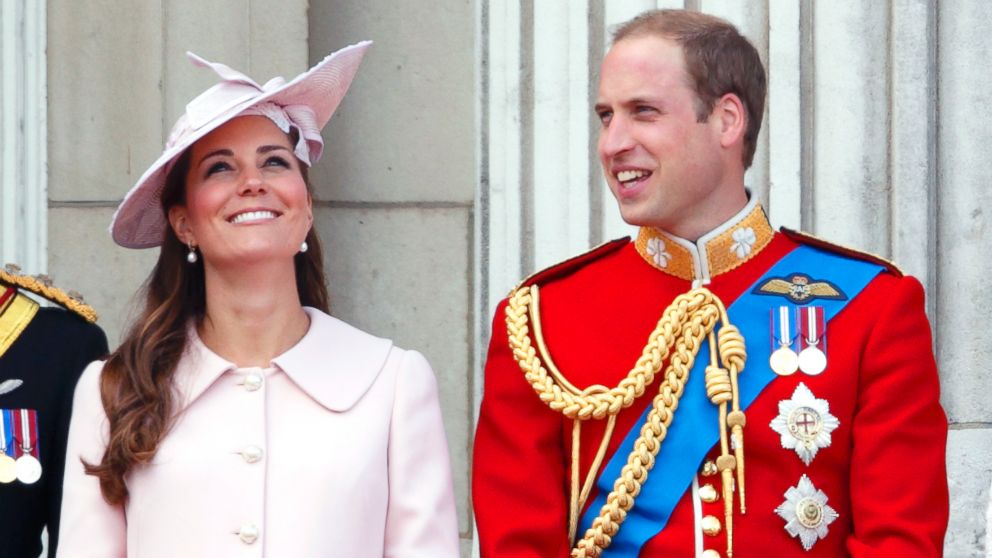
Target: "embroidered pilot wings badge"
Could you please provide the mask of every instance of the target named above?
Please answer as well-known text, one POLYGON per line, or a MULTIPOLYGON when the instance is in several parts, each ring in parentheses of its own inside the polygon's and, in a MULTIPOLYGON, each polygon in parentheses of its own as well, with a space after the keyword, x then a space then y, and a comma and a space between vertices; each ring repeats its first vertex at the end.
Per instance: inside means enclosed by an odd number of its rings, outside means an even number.
POLYGON ((785 277, 772 277, 756 287, 751 293, 758 295, 779 296, 786 298, 796 304, 803 304, 817 300, 847 300, 848 298, 839 287, 828 281, 814 279, 807 275, 800 273, 793 273, 785 277))
POLYGON ((16 389, 22 385, 24 381, 17 379, 11 379, 0 382, 0 395, 3 395, 12 391, 16 389))

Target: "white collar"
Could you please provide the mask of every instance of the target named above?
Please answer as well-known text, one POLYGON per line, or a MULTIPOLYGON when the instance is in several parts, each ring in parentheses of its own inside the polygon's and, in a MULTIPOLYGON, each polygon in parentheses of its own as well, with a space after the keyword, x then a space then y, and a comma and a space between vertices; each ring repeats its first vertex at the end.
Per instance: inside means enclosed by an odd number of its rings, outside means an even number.
MULTIPOLYGON (((272 359, 272 364, 285 372, 298 387, 327 409, 339 412, 347 411, 366 393, 382 370, 392 346, 392 341, 375 337, 313 308, 303 307, 310 319, 310 326, 303 338, 286 352, 272 359)), ((177 368, 176 382, 179 392, 180 412, 191 404, 224 373, 238 369, 236 365, 222 358, 205 345, 196 332, 196 328, 191 326, 189 330, 187 348, 177 368)))

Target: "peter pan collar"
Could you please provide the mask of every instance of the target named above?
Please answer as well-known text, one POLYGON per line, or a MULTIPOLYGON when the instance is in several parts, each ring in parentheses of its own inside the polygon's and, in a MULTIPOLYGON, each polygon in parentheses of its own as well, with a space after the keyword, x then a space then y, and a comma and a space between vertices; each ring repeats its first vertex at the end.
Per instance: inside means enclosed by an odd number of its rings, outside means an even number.
MULTIPOLYGON (((349 325, 314 308, 303 307, 310 319, 310 327, 302 339, 290 349, 272 360, 272 364, 286 373, 294 383, 310 397, 331 411, 343 412, 355 405, 373 384, 385 363, 392 345, 390 340, 375 337, 349 325)), ((221 357, 208 348, 199 337, 194 326, 190 326, 187 348, 177 370, 177 382, 182 410, 191 404, 226 372, 236 370, 237 366, 221 357)))
POLYGON ((745 207, 730 219, 694 242, 678 237, 660 229, 649 227, 642 227, 635 242, 636 249, 646 262, 665 273, 702 285, 708 284, 712 277, 732 270, 754 257, 771 241, 774 232, 755 196, 751 195, 745 207))

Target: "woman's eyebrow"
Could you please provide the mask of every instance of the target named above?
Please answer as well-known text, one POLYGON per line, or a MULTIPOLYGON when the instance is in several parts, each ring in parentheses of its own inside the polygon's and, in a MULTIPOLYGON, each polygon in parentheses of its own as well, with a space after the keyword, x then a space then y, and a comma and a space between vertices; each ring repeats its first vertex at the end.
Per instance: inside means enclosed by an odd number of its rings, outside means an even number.
POLYGON ((218 156, 233 156, 233 152, 229 149, 219 149, 208 153, 201 158, 198 164, 211 157, 218 156))

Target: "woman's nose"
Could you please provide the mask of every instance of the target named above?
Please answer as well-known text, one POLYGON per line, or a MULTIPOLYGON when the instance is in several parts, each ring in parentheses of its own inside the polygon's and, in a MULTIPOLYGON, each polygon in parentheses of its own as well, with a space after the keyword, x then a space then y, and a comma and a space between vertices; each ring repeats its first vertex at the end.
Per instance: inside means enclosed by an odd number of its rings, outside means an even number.
POLYGON ((239 194, 246 195, 257 194, 263 192, 265 188, 265 184, 257 171, 249 171, 242 182, 239 194))

